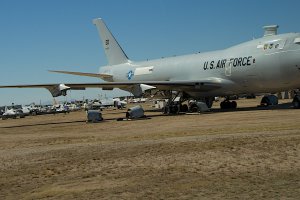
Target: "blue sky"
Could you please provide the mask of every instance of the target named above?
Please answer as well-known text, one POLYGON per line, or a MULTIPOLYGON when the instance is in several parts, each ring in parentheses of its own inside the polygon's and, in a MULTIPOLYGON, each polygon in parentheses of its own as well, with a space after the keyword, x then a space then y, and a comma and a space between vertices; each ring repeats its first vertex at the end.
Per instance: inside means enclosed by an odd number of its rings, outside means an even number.
MULTIPOLYGON (((224 1, 218 0, 106 0, 88 0, 84 1, 66 0, 51 0, 46 1, 40 0, 0 0, 0 66, 1 72, 0 85, 52 83, 71 83, 98 82, 97 78, 81 77, 49 73, 49 69, 60 70, 89 72, 93 73, 97 72, 99 67, 108 64, 100 42, 96 28, 92 23, 92 19, 100 17, 104 19, 106 23, 128 56, 133 60, 142 60, 184 54, 222 49, 251 39, 261 37, 263 33, 262 26, 273 24, 280 25, 279 33, 292 32, 300 32, 300 27, 298 11, 300 4, 300 0, 228 0, 224 1)), ((51 94, 45 89, 0 89, 0 105, 9 105, 13 102, 17 104, 24 104, 34 102, 38 103, 52 100, 51 94)), ((89 89, 85 91, 72 91, 66 99, 96 98, 106 94, 98 89, 89 89)), ((119 94, 129 94, 117 91, 106 93, 107 97, 119 94)), ((64 97, 57 100, 64 100, 64 97)))

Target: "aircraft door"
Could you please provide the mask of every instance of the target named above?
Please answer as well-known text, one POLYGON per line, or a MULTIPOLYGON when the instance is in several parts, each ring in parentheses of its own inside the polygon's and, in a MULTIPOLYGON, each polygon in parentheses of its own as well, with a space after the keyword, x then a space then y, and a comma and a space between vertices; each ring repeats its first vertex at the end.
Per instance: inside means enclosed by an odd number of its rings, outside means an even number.
POLYGON ((231 72, 232 62, 231 63, 229 58, 226 62, 225 67, 225 75, 227 76, 231 76, 231 72))
POLYGON ((287 41, 286 40, 282 40, 278 42, 279 43, 275 45, 275 49, 276 48, 278 48, 276 46, 278 46, 280 50, 283 50, 285 46, 287 41))

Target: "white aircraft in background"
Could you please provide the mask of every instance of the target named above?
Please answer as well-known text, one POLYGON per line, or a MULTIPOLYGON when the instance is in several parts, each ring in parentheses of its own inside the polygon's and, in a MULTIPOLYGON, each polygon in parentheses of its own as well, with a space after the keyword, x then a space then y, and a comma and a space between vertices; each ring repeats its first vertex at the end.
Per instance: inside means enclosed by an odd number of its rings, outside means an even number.
MULTIPOLYGON (((62 71, 52 71, 52 72, 100 78, 107 82, 101 83, 50 84, 26 85, 0 86, 0 88, 47 88, 51 93, 53 97, 66 95, 67 90, 78 90, 88 88, 101 88, 105 90, 110 90, 117 88, 131 92, 135 97, 159 95, 170 99, 166 107, 168 111, 173 112, 174 110, 173 106, 174 92, 181 97, 181 103, 186 100, 191 99, 204 101, 210 108, 215 97, 220 96, 228 97, 232 95, 244 94, 271 93, 299 88, 300 84, 300 33, 290 33, 277 35, 277 30, 278 26, 268 26, 264 27, 265 33, 262 38, 252 40, 223 50, 159 59, 136 62, 129 59, 106 26, 102 19, 96 19, 92 21, 97 27, 108 61, 108 65, 99 68, 99 73, 89 73, 62 71)), ((236 108, 238 104, 234 101, 227 99, 221 103, 221 108, 236 108)), ((297 95, 293 101, 294 105, 299 107, 300 103, 300 99, 297 95)))
POLYGON ((3 113, 1 117, 2 117, 3 120, 10 118, 16 119, 17 117, 22 118, 26 117, 25 116, 25 115, 21 109, 16 109, 12 107, 8 108, 10 107, 5 107, 4 113, 3 113))

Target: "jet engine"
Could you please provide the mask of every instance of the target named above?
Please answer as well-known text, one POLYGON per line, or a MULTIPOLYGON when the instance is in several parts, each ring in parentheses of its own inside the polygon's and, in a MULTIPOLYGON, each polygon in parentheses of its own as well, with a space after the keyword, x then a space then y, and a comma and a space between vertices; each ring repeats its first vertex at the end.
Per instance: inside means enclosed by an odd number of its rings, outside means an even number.
POLYGON ((64 84, 58 84, 50 87, 47 87, 48 91, 49 90, 53 97, 64 96, 68 95, 67 94, 67 90, 68 90, 72 89, 64 84))

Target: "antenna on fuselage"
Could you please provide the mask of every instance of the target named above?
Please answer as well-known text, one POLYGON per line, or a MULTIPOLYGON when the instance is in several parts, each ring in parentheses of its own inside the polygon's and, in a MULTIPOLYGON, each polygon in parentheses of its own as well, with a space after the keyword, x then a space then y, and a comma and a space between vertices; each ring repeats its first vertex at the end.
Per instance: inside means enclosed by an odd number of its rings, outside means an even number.
POLYGON ((277 35, 277 31, 279 27, 278 25, 267 25, 269 26, 264 26, 263 29, 265 30, 264 35, 264 37, 270 36, 277 35))

